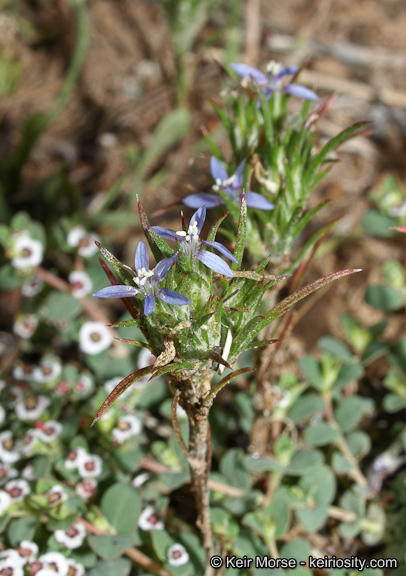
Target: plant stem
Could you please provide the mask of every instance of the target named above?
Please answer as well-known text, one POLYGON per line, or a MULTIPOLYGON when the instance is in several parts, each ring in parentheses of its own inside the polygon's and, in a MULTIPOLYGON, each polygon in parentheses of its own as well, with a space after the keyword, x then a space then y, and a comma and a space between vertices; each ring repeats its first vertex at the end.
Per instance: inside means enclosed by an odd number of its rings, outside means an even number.
POLYGON ((177 386, 173 379, 171 383, 175 386, 174 399, 172 405, 172 418, 174 429, 182 450, 188 461, 191 472, 191 485, 195 497, 197 512, 197 520, 196 524, 202 535, 203 543, 206 552, 207 562, 205 576, 213 576, 214 572, 208 561, 213 556, 214 552, 210 515, 210 493, 208 485, 208 480, 211 463, 211 440, 208 416, 213 401, 204 400, 208 395, 210 389, 211 373, 202 377, 186 381, 182 387, 177 386), (189 419, 190 433, 188 450, 185 446, 176 417, 176 409, 178 400, 187 413, 189 419))

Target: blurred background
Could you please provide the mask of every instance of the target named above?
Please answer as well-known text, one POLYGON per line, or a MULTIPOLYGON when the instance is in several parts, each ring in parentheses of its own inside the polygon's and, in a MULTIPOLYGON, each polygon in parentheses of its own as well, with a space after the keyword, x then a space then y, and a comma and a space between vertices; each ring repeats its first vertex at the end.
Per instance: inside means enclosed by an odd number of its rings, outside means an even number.
MULTIPOLYGON (((261 68, 271 59, 297 65, 310 58, 309 66, 301 76, 301 82, 318 90, 321 96, 337 95, 319 126, 327 138, 354 121, 372 119, 373 136, 360 138, 342 147, 338 163, 310 200, 315 204, 320 198, 334 200, 317 218, 341 217, 335 233, 341 248, 313 268, 315 277, 342 267, 364 267, 365 274, 349 281, 354 287, 349 299, 345 281, 331 288, 336 303, 331 306, 331 294, 327 297, 332 315, 320 314, 312 320, 313 334, 306 337, 312 345, 322 332, 334 330, 336 311, 345 303, 361 314, 362 295, 353 285, 371 280, 387 257, 402 246, 378 243, 372 238, 359 238, 359 224, 370 206, 366 192, 378 186, 389 173, 403 183, 405 175, 406 101, 405 7, 403 0, 366 0, 355 3, 345 0, 229 1, 206 0, 201 2, 169 1, 88 1, 85 11, 78 8, 83 2, 63 0, 2 1, 0 21, 0 74, 1 80, 0 153, 3 166, 17 148, 24 148, 17 170, 3 177, 2 221, 19 210, 27 210, 33 218, 47 220, 80 210, 109 238, 132 254, 139 228, 133 209, 135 194, 139 193, 148 213, 182 198, 191 188, 207 187, 208 155, 202 133, 209 132, 221 146, 222 134, 209 100, 218 98, 223 82, 216 62, 242 61, 261 68), (24 134, 26 119, 40 111, 51 115, 44 128, 37 129, 32 122, 24 134)), ((154 223, 170 226, 172 213, 177 219, 178 208, 154 223)), ((1 317, 10 317, 9 305, 1 317)), ((313 307, 315 298, 305 306, 313 307)))

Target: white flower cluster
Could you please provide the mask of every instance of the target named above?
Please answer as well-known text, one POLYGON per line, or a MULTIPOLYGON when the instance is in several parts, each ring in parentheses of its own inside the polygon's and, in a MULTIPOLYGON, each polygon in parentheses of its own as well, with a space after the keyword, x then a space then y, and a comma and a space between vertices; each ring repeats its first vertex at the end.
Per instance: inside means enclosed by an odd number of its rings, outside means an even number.
MULTIPOLYGON (((71 558, 67 558, 62 554, 58 552, 51 552, 38 556, 39 549, 37 544, 27 540, 23 540, 16 549, 6 549, 0 552, 0 574, 6 574, 12 576, 24 576, 25 573, 40 576, 79 576, 83 576, 85 572, 84 566, 80 563, 71 558)), ((67 540, 62 538, 64 545, 68 548, 74 548, 79 546, 67 546, 66 542, 71 543, 73 539, 67 540)), ((56 532, 63 532, 57 530, 54 535, 57 540, 56 532)), ((82 535, 84 527, 80 529, 82 535)), ((75 531, 77 527, 82 525, 75 525, 75 531)), ((84 541, 82 537, 81 543, 84 541)), ((74 542, 77 543, 79 539, 74 542)))
POLYGON ((69 453, 67 458, 64 463, 65 469, 76 469, 82 478, 97 478, 102 473, 102 459, 96 455, 88 454, 84 448, 79 447, 69 453))
POLYGON ((77 251, 80 256, 87 258, 92 256, 97 253, 98 249, 93 240, 99 240, 99 236, 93 233, 91 234, 87 233, 82 227, 78 226, 74 226, 69 232, 67 236, 67 244, 71 247, 77 248, 77 251))

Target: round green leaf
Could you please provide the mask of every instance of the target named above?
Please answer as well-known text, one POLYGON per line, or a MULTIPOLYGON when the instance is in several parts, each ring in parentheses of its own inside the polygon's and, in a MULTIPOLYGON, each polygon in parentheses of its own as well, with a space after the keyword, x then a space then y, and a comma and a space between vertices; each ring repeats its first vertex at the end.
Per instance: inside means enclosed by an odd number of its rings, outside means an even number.
POLYGON ((89 570, 88 576, 112 576, 114 573, 114 576, 126 576, 130 573, 131 567, 131 561, 126 558, 119 558, 113 561, 101 561, 97 563, 94 567, 89 570))
POLYGON ((286 473, 294 475, 300 475, 305 474, 309 472, 313 469, 319 466, 323 461, 323 456, 321 452, 316 450, 304 449, 294 454, 290 463, 286 469, 286 473))
POLYGON ((120 557, 123 552, 132 546, 133 542, 133 538, 128 535, 111 536, 107 535, 98 535, 88 534, 87 540, 90 547, 98 556, 104 560, 113 560, 120 557))
POLYGON ((104 494, 101 503, 101 508, 104 515, 112 526, 121 534, 128 534, 135 530, 137 526, 141 508, 140 498, 136 490, 131 485, 117 483, 109 488, 104 494))
POLYGON ((329 424, 325 422, 320 422, 313 425, 308 426, 305 431, 304 435, 306 443, 312 446, 323 446, 332 443, 336 439, 339 434, 339 432, 329 424))
POLYGON ((374 408, 374 404, 372 400, 368 398, 362 398, 358 396, 352 396, 341 401, 335 411, 336 420, 340 427, 344 431, 348 431, 355 427, 365 415, 373 413, 374 408))
POLYGON ((297 400, 288 413, 288 417, 295 423, 303 421, 308 419, 315 414, 320 412, 324 412, 325 408, 325 404, 323 398, 315 394, 306 394, 308 395, 303 395, 297 400))
POLYGON ((346 440, 349 447, 352 453, 356 459, 360 459, 364 456, 370 451, 371 445, 371 441, 369 436, 365 433, 361 431, 355 431, 347 436, 346 440))
POLYGON ((58 292, 52 292, 46 299, 41 310, 41 313, 51 319, 55 323, 65 322, 74 318, 82 311, 82 305, 80 301, 69 294, 58 292))
POLYGON ((366 288, 365 299, 370 306, 379 310, 390 311, 395 311, 401 309, 405 303, 405 292, 397 290, 388 285, 371 285, 366 288))

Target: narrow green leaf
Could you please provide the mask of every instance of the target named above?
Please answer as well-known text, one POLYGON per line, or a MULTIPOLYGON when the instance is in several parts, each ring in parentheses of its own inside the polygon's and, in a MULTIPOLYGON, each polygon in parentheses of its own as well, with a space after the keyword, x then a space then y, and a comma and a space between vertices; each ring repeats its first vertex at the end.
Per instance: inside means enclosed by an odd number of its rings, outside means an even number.
POLYGON ((138 327, 142 325, 142 321, 137 319, 132 319, 130 320, 126 320, 117 322, 110 324, 110 326, 115 328, 119 328, 126 327, 124 328, 138 327))
POLYGON ((127 284, 132 285, 132 278, 133 278, 131 274, 116 257, 97 241, 95 243, 104 257, 110 264, 116 272, 122 281, 127 284))
POLYGON ((251 342, 250 344, 245 347, 245 350, 253 349, 254 348, 261 347, 277 343, 282 341, 279 339, 267 339, 269 340, 257 341, 251 342))
POLYGON ((159 259, 171 257, 174 255, 175 251, 166 243, 164 239, 159 236, 151 227, 147 227, 147 228, 144 232, 151 247, 151 243, 155 243, 155 244, 162 254, 162 257, 159 259))
POLYGON ((158 125, 154 132, 147 148, 140 159, 139 167, 142 177, 145 177, 145 174, 157 158, 171 148, 175 144, 181 140, 189 128, 190 122, 190 112, 184 108, 177 108, 164 118, 158 125))
POLYGON ((149 374, 154 370, 154 366, 150 366, 140 369, 129 375, 119 382, 112 392, 108 396, 99 409, 91 425, 92 426, 95 424, 107 409, 118 397, 137 380, 149 374))
POLYGON ((174 373, 181 370, 193 370, 196 366, 196 362, 181 362, 179 363, 171 363, 165 366, 158 368, 158 370, 152 374, 149 380, 153 379, 164 374, 173 372, 174 373))
POLYGON ((254 372, 254 368, 242 368, 238 370, 233 372, 232 372, 226 376, 219 382, 213 387, 210 393, 204 401, 204 406, 209 407, 212 401, 217 395, 221 390, 223 388, 233 379, 243 374, 254 372))
POLYGON ((267 314, 266 318, 270 318, 272 319, 288 310, 289 308, 302 299, 321 288, 338 279, 360 271, 356 269, 348 269, 330 274, 306 286, 287 297, 283 300, 267 314))
POLYGON ((329 140, 322 149, 312 160, 309 170, 313 172, 322 164, 325 159, 327 155, 339 147, 342 143, 351 138, 353 138, 360 134, 360 132, 372 123, 369 121, 361 121, 363 122, 358 122, 347 128, 342 131, 334 137, 329 140))
POLYGON ((226 212, 218 218, 213 225, 210 230, 207 236, 207 240, 210 241, 214 241, 216 237, 217 232, 221 224, 228 214, 228 212, 226 212))
POLYGON ((234 256, 238 261, 238 263, 231 263, 231 270, 238 270, 241 266, 243 256, 245 247, 247 227, 247 207, 245 194, 242 194, 241 202, 240 215, 238 227, 236 245, 234 251, 234 256))
POLYGON ((163 255, 159 247, 153 240, 152 236, 147 230, 151 228, 149 222, 148 218, 146 214, 140 201, 137 195, 137 203, 140 220, 143 230, 149 245, 154 256, 157 262, 163 259, 163 255))

